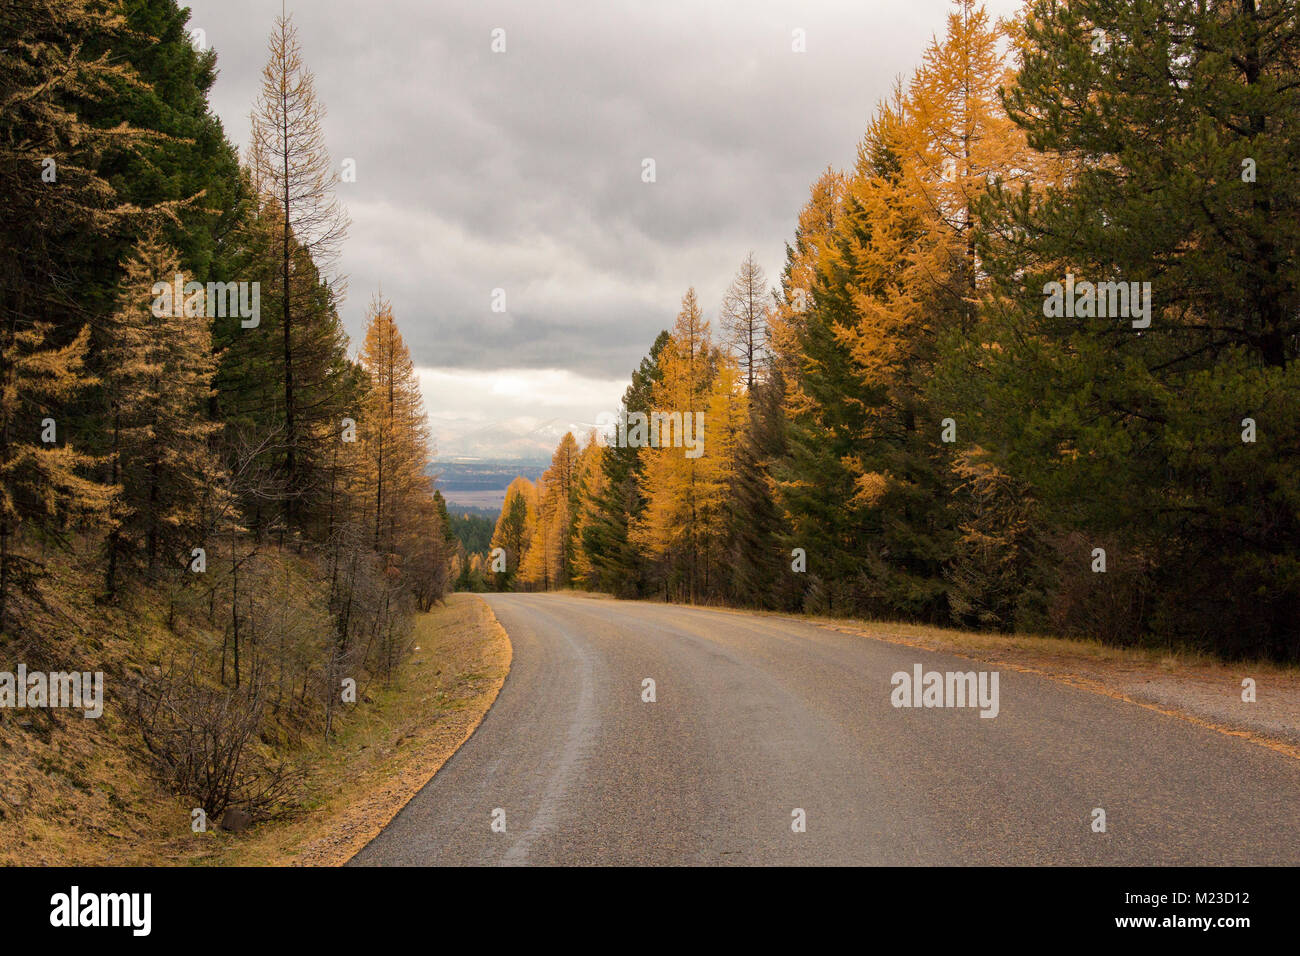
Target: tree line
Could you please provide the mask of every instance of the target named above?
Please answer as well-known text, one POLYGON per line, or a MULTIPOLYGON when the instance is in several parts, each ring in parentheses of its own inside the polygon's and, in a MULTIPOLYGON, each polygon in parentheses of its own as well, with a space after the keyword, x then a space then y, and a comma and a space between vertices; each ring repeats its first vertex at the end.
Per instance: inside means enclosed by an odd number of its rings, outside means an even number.
POLYGON ((38 659, 73 630, 62 608, 70 568, 103 606, 160 599, 191 660, 153 669, 165 675, 139 694, 168 768, 188 767, 181 790, 205 790, 191 778, 240 766, 203 745, 196 728, 213 725, 254 740, 271 714, 282 728, 330 727, 344 681, 388 680, 410 641, 412 615, 442 599, 455 544, 445 506, 425 472, 432 451, 419 387, 390 302, 376 295, 368 309, 365 341, 354 359, 338 313, 346 285, 336 266, 348 224, 321 124, 322 111, 290 17, 276 19, 252 119, 250 147, 242 158, 207 103, 216 74, 216 52, 198 47, 187 29, 188 11, 169 0, 106 4, 85 0, 18 0, 0 5, 0 318, 0 632, 9 646, 38 659))
POLYGON ((491 543, 497 550, 476 560, 486 585, 504 589, 578 586, 617 594, 1098 638, 1117 643, 1175 642, 1229 654, 1300 658, 1300 275, 1296 253, 1300 230, 1300 8, 1291 0, 1071 0, 1031 0, 1014 20, 995 23, 976 0, 955 0, 944 35, 931 41, 914 73, 877 106, 851 169, 821 174, 798 218, 779 281, 771 290, 751 254, 719 307, 716 329, 704 317, 693 289, 632 377, 620 415, 705 412, 704 453, 566 435, 541 481, 512 484, 491 543))

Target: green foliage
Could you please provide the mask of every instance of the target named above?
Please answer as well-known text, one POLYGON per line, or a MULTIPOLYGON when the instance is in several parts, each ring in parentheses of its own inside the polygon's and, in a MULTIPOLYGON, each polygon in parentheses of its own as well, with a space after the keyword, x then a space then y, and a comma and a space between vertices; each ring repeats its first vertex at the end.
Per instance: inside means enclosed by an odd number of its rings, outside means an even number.
POLYGON ((955 356, 948 387, 965 395, 975 441, 994 452, 999 466, 1031 485, 1050 528, 1108 539, 1128 559, 1108 574, 1150 573, 1152 594, 1132 628, 1225 651, 1293 657, 1300 652, 1295 623, 1299 602, 1295 359, 1300 351, 1300 274, 1295 253, 1300 234, 1300 159, 1292 134, 1300 117, 1297 68, 1300 37, 1282 5, 1084 2, 1034 5, 1026 22, 1023 70, 1006 103, 1034 147, 1060 155, 1073 175, 1037 192, 992 189, 980 212, 987 225, 980 248, 993 283, 978 341, 948 341, 955 356), (1127 317, 1052 318, 1044 314, 1044 285, 1068 274, 1090 282, 1150 282, 1152 303, 1149 328, 1136 328, 1127 317), (1242 419, 1260 422, 1259 441, 1242 442, 1242 419), (1093 29, 1106 30, 1107 48, 1093 51, 1093 29), (1242 166, 1248 158, 1257 166, 1253 183, 1242 166))
MULTIPOLYGON (((595 571, 595 587, 623 597, 637 597, 645 593, 647 572, 645 560, 629 540, 629 527, 643 513, 645 502, 638 483, 644 467, 637 449, 611 444, 602 458, 601 467, 604 473, 604 495, 593 504, 594 519, 583 525, 581 544, 595 571)), ((625 392, 621 414, 651 410, 653 387, 663 378, 658 359, 671 340, 667 330, 660 332, 647 355, 633 373, 631 383, 625 392)))
MULTIPOLYGON (((449 516, 447 526, 454 540, 459 542, 467 554, 476 554, 486 556, 490 550, 490 544, 495 524, 492 520, 482 515, 467 513, 457 513, 449 516)), ((435 496, 439 497, 441 493, 436 491, 435 496)))

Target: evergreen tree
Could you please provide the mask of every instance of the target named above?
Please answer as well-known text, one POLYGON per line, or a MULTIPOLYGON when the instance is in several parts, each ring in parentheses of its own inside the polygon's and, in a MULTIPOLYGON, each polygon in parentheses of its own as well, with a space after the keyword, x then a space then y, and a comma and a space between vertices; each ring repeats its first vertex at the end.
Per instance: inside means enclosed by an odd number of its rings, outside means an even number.
POLYGON ((808 609, 847 613, 861 608, 861 547, 869 532, 868 520, 855 498, 855 477, 846 464, 860 456, 860 443, 868 428, 863 404, 846 400, 858 390, 848 345, 836 335, 836 328, 852 325, 852 299, 842 265, 835 258, 846 210, 843 180, 829 173, 814 184, 810 201, 802 212, 794 245, 790 247, 783 285, 783 301, 774 329, 778 368, 786 373, 787 456, 772 466, 778 499, 789 521, 791 548, 802 548, 807 558, 808 609))
POLYGON ((771 609, 797 609, 801 604, 803 572, 793 572, 791 556, 793 545, 789 543, 785 521, 776 500, 776 484, 772 473, 774 464, 788 453, 783 410, 784 379, 771 364, 749 397, 749 417, 743 441, 738 443, 730 496, 726 552, 730 568, 729 595, 733 602, 771 609))
MULTIPOLYGON (((1300 609, 1300 523, 1294 503, 1300 490, 1295 415, 1281 410, 1279 395, 1297 395, 1296 357, 1300 347, 1300 280, 1296 252, 1300 229, 1300 156, 1291 143, 1300 103, 1296 78, 1300 41, 1288 3, 1127 3, 1081 0, 1066 5, 1042 2, 1028 8, 1020 34, 1021 73, 1006 99, 1010 115, 1039 153, 1060 157, 1070 174, 1032 188, 995 190, 983 212, 990 223, 984 256, 993 287, 978 337, 952 347, 966 352, 973 434, 1003 469, 1032 485, 1055 529, 1114 541, 1106 578, 1109 586, 1150 573, 1153 601, 1132 613, 1131 638, 1151 629, 1236 653, 1296 654, 1295 616, 1300 609), (1105 316, 1086 294, 1111 283, 1139 283, 1126 315, 1118 315, 1118 286, 1103 294, 1105 316), (1068 275, 1080 296, 1067 312, 1048 302, 1049 282, 1066 283, 1068 275), (1259 441, 1242 441, 1246 418, 1259 424, 1259 441), (1150 283, 1150 309, 1142 308, 1142 283, 1150 283)), ((1076 563, 1062 570, 1067 583, 1090 572, 1076 563)))
MULTIPOLYGON (((644 465, 639 448, 614 442, 599 461, 603 479, 589 490, 590 512, 580 531, 583 552, 590 565, 594 587, 622 597, 640 597, 647 587, 645 559, 629 538, 629 530, 641 517, 646 503, 640 485, 644 465)), ((625 425, 631 413, 648 414, 651 409, 653 389, 662 377, 660 359, 670 340, 669 332, 661 331, 649 352, 632 375, 632 381, 624 395, 619 417, 625 425)))
POLYGON ((102 167, 111 150, 143 150, 146 132, 127 125, 107 131, 89 120, 90 104, 124 85, 141 84, 129 66, 88 52, 106 39, 122 41, 128 26, 120 14, 84 0, 21 0, 0 8, 0 160, 0 307, 0 632, 24 625, 15 615, 18 596, 39 602, 38 563, 24 550, 21 535, 62 536, 74 516, 102 513, 110 498, 107 489, 88 480, 96 461, 81 450, 94 444, 71 409, 95 382, 85 363, 94 315, 80 295, 88 280, 87 253, 142 212, 124 203, 102 167))

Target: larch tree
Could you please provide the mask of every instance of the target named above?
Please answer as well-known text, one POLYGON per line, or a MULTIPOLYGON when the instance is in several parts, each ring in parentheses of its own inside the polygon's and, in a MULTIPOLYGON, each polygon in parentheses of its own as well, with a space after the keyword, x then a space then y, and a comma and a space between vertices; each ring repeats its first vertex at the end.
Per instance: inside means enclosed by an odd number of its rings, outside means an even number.
MULTIPOLYGON (((419 612, 428 612, 436 601, 440 601, 452 583, 452 566, 459 549, 453 532, 448 539, 450 520, 435 494, 419 493, 419 482, 403 516, 397 540, 401 562, 401 577, 410 589, 419 612)), ((432 489, 432 478, 427 478, 426 491, 432 489)))
POLYGON ((536 512, 537 491, 532 482, 521 476, 514 479, 507 488, 501 512, 496 523, 490 543, 491 549, 501 548, 504 554, 505 570, 494 572, 496 590, 503 591, 508 589, 518 576, 532 538, 536 512))
POLYGON ((11 594, 14 590, 40 602, 36 579, 37 562, 18 549, 18 534, 25 524, 56 538, 61 535, 74 517, 101 515, 111 502, 110 489, 85 477, 99 461, 58 440, 60 410, 93 380, 85 373, 83 364, 90 331, 85 327, 71 343, 60 348, 48 346, 51 324, 37 323, 9 332, 0 347, 4 355, 0 368, 0 629, 8 626, 11 594))
MULTIPOLYGON (((640 448, 615 442, 599 460, 603 478, 591 486, 588 499, 591 511, 581 528, 582 547, 599 588, 625 598, 643 595, 647 585, 646 560, 629 535, 646 507, 641 485, 644 462, 640 448)), ((667 330, 660 332, 647 355, 633 372, 618 415, 625 425, 630 414, 651 412, 654 386, 662 379, 660 358, 671 340, 667 330)))
POLYGON ((769 319, 770 301, 768 293, 766 276, 751 250, 741 265, 724 297, 719 314, 719 320, 727 343, 735 352, 749 395, 753 394, 757 377, 762 374, 769 337, 769 319))
POLYGON ((693 422, 697 412, 704 413, 707 433, 707 400, 718 357, 713 346, 709 325, 701 311, 693 287, 685 295, 670 338, 658 358, 661 376, 652 389, 648 444, 640 448, 643 465, 639 486, 646 503, 630 534, 633 543, 659 564, 661 581, 666 591, 693 600, 699 595, 699 483, 701 475, 700 455, 688 457, 683 437, 688 414, 693 422), (660 427, 655 428, 656 416, 667 416, 659 419, 660 427))
POLYGON ((601 520, 600 503, 608 497, 607 476, 603 466, 605 455, 610 452, 597 438, 596 430, 592 429, 580 454, 577 469, 574 512, 572 522, 573 559, 572 578, 586 589, 599 588, 599 576, 596 564, 587 548, 588 527, 601 520))
POLYGON ((782 273, 779 294, 773 293, 774 307, 770 325, 770 346, 774 370, 780 374, 784 382, 791 409, 798 409, 805 399, 797 392, 805 358, 800 341, 806 330, 807 316, 814 303, 813 292, 819 262, 831 240, 836 220, 842 209, 846 177, 838 171, 828 169, 820 175, 811 188, 809 198, 798 214, 794 238, 786 247, 786 263, 782 273))
POLYGON ((224 483, 211 440, 222 427, 206 418, 216 366, 202 294, 178 300, 171 293, 172 278, 182 271, 177 253, 153 231, 141 240, 126 265, 119 305, 109 324, 105 350, 104 392, 108 398, 112 485, 120 489, 111 512, 106 583, 110 594, 115 588, 119 560, 131 562, 142 552, 151 573, 162 559, 182 567, 195 547, 205 547, 209 518, 222 507, 216 502, 224 483), (155 297, 154 285, 164 283, 168 294, 155 297))
POLYGON ((705 412, 704 427, 696 437, 702 439, 701 454, 696 463, 697 479, 694 488, 698 526, 696 544, 699 554, 700 590, 708 598, 728 595, 732 565, 727 547, 735 523, 749 520, 731 507, 739 478, 738 470, 741 453, 747 439, 750 395, 740 384, 740 369, 729 353, 719 351, 715 360, 715 371, 702 407, 705 412))
POLYGON ((338 178, 325 146, 322 125, 324 110, 316 95, 314 77, 305 65, 291 16, 279 16, 268 43, 268 60, 262 72, 262 87, 253 113, 249 161, 254 187, 274 207, 279 238, 277 260, 286 481, 285 510, 286 524, 294 525, 298 500, 308 492, 302 457, 318 441, 332 434, 316 435, 304 418, 302 390, 322 385, 320 381, 304 381, 302 349, 331 351, 331 318, 344 291, 343 279, 332 271, 350 222, 334 190, 338 178))
POLYGON ((92 56, 89 49, 128 31, 121 13, 84 0, 32 0, 0 6, 0 182, 0 238, 5 252, 0 257, 0 632, 16 626, 14 599, 19 594, 39 603, 35 560, 23 550, 20 536, 26 529, 50 537, 62 536, 74 514, 100 514, 109 502, 108 489, 87 478, 95 461, 85 455, 71 407, 95 383, 85 364, 93 316, 71 290, 82 277, 86 250, 107 240, 144 211, 124 201, 104 173, 104 157, 111 151, 142 150, 150 136, 125 122, 105 129, 88 120, 89 104, 120 89, 144 85, 132 69, 110 57, 92 56))
POLYGON ((926 243, 934 268, 932 282, 951 299, 961 302, 961 327, 968 332, 972 329, 980 290, 975 206, 994 180, 1015 189, 1036 171, 1023 131, 1011 120, 1001 99, 1001 90, 1014 83, 1014 72, 1008 49, 1010 36, 1003 24, 992 21, 979 0, 954 0, 944 39, 931 42, 909 87, 906 108, 906 125, 894 139, 906 187, 925 205, 926 243))
POLYGON ((530 539, 521 559, 517 581, 529 590, 550 590, 555 579, 555 554, 552 544, 553 526, 553 515, 548 519, 541 509, 541 502, 548 493, 544 474, 536 484, 538 505, 533 517, 530 539))
MULTIPOLYGON (((410 352, 396 326, 390 302, 377 295, 369 305, 366 335, 359 360, 368 377, 358 432, 363 460, 361 482, 373 548, 382 555, 396 552, 399 526, 416 516, 409 513, 415 500, 432 496, 433 489, 425 470, 431 458, 429 428, 410 352)), ((441 527, 435 531, 441 537, 441 527)))
POLYGON ((571 581, 573 561, 573 521, 579 488, 578 471, 580 452, 572 432, 566 432, 553 455, 551 464, 538 483, 538 506, 532 541, 520 572, 526 583, 544 590, 566 587, 571 581))

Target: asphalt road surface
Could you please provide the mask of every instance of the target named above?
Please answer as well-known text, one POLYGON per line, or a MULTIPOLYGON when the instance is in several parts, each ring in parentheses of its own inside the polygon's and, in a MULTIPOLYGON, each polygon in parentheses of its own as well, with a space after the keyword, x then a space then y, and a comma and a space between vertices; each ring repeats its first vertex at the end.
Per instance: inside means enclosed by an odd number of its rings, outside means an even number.
POLYGON ((999 715, 989 720, 971 708, 897 708, 890 704, 894 672, 979 670, 975 662, 851 635, 784 618, 556 594, 485 596, 513 643, 513 665, 497 700, 477 731, 351 865, 844 864, 1300 864, 1300 761, 1191 723, 1030 674, 1003 669, 999 678, 999 715), (1093 832, 1094 808, 1105 810, 1106 833, 1093 832), (655 681, 655 702, 642 701, 645 677, 655 681), (795 833, 796 810, 803 810, 807 829, 795 833))

